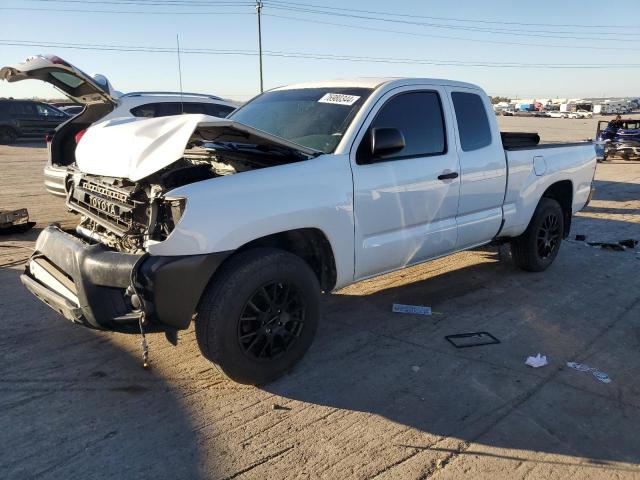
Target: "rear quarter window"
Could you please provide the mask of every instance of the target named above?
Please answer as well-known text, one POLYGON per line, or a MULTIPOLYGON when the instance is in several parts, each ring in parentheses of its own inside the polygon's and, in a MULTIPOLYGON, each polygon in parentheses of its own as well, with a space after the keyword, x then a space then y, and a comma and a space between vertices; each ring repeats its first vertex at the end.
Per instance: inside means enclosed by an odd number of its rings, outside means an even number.
POLYGON ((227 116, 234 108, 222 105, 209 103, 189 102, 184 102, 184 105, 180 102, 158 102, 141 105, 131 109, 130 112, 134 117, 147 117, 149 118, 179 115, 183 113, 188 114, 205 114, 223 118, 227 116))
POLYGON ((205 104, 205 113, 209 115, 214 116, 221 118, 224 118, 236 109, 229 106, 214 104, 205 104))
POLYGON ((461 147, 463 151, 473 151, 490 145, 492 140, 490 128, 483 99, 478 94, 463 92, 452 92, 451 96, 454 106, 460 140, 461 147))

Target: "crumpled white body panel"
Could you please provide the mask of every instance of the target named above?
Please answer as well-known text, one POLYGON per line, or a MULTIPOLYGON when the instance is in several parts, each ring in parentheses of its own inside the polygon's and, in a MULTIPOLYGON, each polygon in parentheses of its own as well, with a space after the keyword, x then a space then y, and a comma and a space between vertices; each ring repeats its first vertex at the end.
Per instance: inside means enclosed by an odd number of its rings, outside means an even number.
POLYGON ((79 170, 89 174, 125 178, 134 181, 142 179, 180 159, 191 136, 199 123, 215 124, 216 123, 227 124, 229 121, 201 114, 188 114, 178 116, 151 118, 117 118, 98 123, 90 127, 83 136, 76 149, 76 160, 79 170))
POLYGON ((200 114, 186 114, 174 116, 151 118, 115 118, 96 123, 87 130, 76 148, 76 160, 78 168, 85 173, 111 177, 126 178, 132 181, 140 180, 179 160, 183 155, 188 142, 192 139, 213 142, 239 142, 285 149, 309 156, 314 156, 320 153, 314 149, 296 144, 283 138, 231 120, 200 114))

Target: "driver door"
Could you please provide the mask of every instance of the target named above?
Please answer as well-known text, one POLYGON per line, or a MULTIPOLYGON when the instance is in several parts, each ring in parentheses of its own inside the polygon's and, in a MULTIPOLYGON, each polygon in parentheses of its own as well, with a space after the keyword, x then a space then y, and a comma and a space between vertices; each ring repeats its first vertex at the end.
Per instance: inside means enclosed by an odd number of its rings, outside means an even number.
POLYGON ((351 155, 354 187, 355 241, 355 278, 359 279, 396 269, 448 253, 455 249, 457 234, 456 218, 460 185, 458 160, 453 135, 452 120, 444 107, 447 98, 444 89, 437 86, 412 86, 395 89, 381 98, 370 113, 356 139, 351 155), (377 158, 371 154, 371 128, 393 128, 401 131, 406 142, 403 149, 389 156, 377 158))

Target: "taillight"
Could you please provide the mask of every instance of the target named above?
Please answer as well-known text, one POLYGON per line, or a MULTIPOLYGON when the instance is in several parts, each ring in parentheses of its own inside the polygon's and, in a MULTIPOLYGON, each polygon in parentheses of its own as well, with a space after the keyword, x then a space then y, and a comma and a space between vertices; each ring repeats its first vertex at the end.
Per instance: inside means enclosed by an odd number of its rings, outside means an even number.
POLYGON ((77 145, 80 141, 82 137, 83 137, 87 130, 85 129, 84 129, 75 134, 75 139, 77 145))
POLYGON ((46 134, 44 138, 44 139, 46 143, 50 143, 52 140, 52 135, 50 134, 46 134))

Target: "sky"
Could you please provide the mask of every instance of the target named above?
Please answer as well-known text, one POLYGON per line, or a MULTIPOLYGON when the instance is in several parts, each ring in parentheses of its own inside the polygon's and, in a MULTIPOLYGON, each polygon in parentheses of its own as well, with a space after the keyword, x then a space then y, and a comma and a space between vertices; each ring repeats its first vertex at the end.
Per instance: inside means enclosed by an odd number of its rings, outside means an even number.
MULTIPOLYGON (((535 2, 458 0, 454 1, 410 0, 393 2, 377 0, 264 0, 261 19, 265 89, 303 81, 364 76, 404 76, 454 79, 478 84, 490 94, 513 98, 600 97, 640 96, 640 27, 636 17, 638 0, 617 0, 615 9, 595 0, 539 0, 535 2)), ((209 93, 243 102, 259 93, 257 17, 254 0, 0 0, 0 15, 3 27, 0 37, 0 65, 17 63, 34 54, 55 54, 91 74, 99 73, 108 77, 114 87, 122 92, 146 90, 180 90, 175 35, 180 38, 183 91, 209 93)), ((0 80, 0 97, 61 97, 52 87, 36 80, 9 84, 0 80)))

